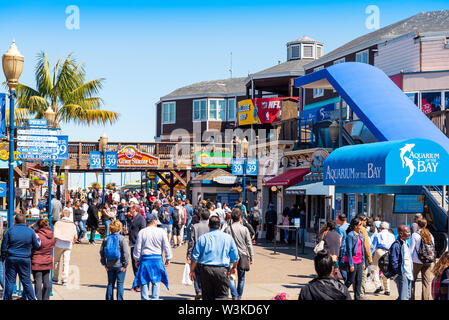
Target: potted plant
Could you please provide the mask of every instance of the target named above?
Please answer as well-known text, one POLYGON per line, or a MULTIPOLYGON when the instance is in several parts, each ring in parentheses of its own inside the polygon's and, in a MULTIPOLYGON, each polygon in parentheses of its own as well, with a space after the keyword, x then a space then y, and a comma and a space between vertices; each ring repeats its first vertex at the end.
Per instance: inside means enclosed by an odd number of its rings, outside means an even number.
POLYGON ((36 186, 41 186, 46 182, 46 178, 42 176, 38 177, 39 176, 36 176, 31 179, 32 184, 34 184, 36 186))
POLYGON ((114 183, 108 183, 106 186, 107 189, 110 190, 115 190, 116 188, 116 184, 114 183))
POLYGON ((59 175, 54 178, 54 183, 55 181, 56 185, 63 185, 65 183, 65 179, 66 179, 64 175, 59 175))
POLYGON ((93 189, 100 190, 101 189, 101 185, 97 182, 93 182, 95 183, 92 183, 92 187, 93 189))

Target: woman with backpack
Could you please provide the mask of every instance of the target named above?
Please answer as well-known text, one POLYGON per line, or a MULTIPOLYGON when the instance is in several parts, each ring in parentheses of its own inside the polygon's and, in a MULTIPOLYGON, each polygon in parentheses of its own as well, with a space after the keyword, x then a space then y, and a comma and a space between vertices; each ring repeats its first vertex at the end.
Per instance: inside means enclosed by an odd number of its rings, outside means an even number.
POLYGON ((424 217, 417 221, 418 227, 418 231, 412 234, 410 242, 410 248, 413 264, 413 277, 411 293, 411 300, 415 300, 415 284, 418 274, 421 273, 422 281, 422 300, 432 300, 431 291, 431 283, 433 278, 432 271, 436 256, 434 239, 427 228, 427 221, 424 217))
POLYGON ((108 279, 106 294, 106 300, 113 300, 113 293, 115 285, 117 284, 117 292, 116 294, 117 300, 123 300, 124 284, 126 273, 126 269, 129 262, 129 248, 126 240, 124 236, 120 234, 122 228, 122 224, 119 220, 115 220, 110 223, 109 228, 111 234, 103 240, 100 250, 100 261, 107 271, 108 279))
POLYGON ((261 210, 258 206, 258 201, 256 200, 254 200, 254 207, 252 207, 251 212, 249 216, 249 221, 254 230, 255 234, 254 240, 253 240, 252 244, 257 244, 258 234, 258 230, 261 220, 262 211, 261 210))

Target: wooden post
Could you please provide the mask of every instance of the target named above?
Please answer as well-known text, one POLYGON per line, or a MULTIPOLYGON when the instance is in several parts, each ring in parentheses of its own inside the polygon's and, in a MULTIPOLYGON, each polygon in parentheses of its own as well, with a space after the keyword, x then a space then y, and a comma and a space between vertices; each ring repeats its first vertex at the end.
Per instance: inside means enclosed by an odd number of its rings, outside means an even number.
POLYGON ((78 147, 78 155, 77 168, 80 169, 81 165, 82 153, 83 149, 82 151, 82 142, 79 142, 78 147))

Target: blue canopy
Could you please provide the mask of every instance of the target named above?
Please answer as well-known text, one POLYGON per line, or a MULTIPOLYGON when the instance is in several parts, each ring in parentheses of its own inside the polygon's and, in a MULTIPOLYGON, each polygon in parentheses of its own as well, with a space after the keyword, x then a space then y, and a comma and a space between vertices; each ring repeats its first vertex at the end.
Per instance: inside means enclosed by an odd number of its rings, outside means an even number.
POLYGON ((449 140, 438 127, 433 124, 427 117, 402 91, 383 71, 369 64, 352 62, 334 65, 295 79, 295 87, 313 88, 334 89, 338 92, 350 107, 369 129, 379 141, 385 141, 402 140, 412 138, 421 138, 435 141, 449 152, 449 140))
POLYGON ((449 155, 447 151, 434 141, 425 139, 408 139, 406 140, 383 142, 355 145, 338 148, 329 155, 324 162, 323 175, 323 185, 406 185, 410 186, 417 185, 449 185, 449 155))

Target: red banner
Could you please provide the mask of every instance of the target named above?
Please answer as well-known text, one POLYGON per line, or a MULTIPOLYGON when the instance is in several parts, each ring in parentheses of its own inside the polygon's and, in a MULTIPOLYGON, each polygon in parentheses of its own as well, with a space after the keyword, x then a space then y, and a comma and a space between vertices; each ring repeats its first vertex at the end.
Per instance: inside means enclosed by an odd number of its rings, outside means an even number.
MULTIPOLYGON (((258 98, 254 100, 254 106, 257 112, 258 118, 260 123, 272 123, 280 120, 281 101, 288 98, 258 98)), ((299 99, 296 97, 292 97, 290 98, 299 99)))

